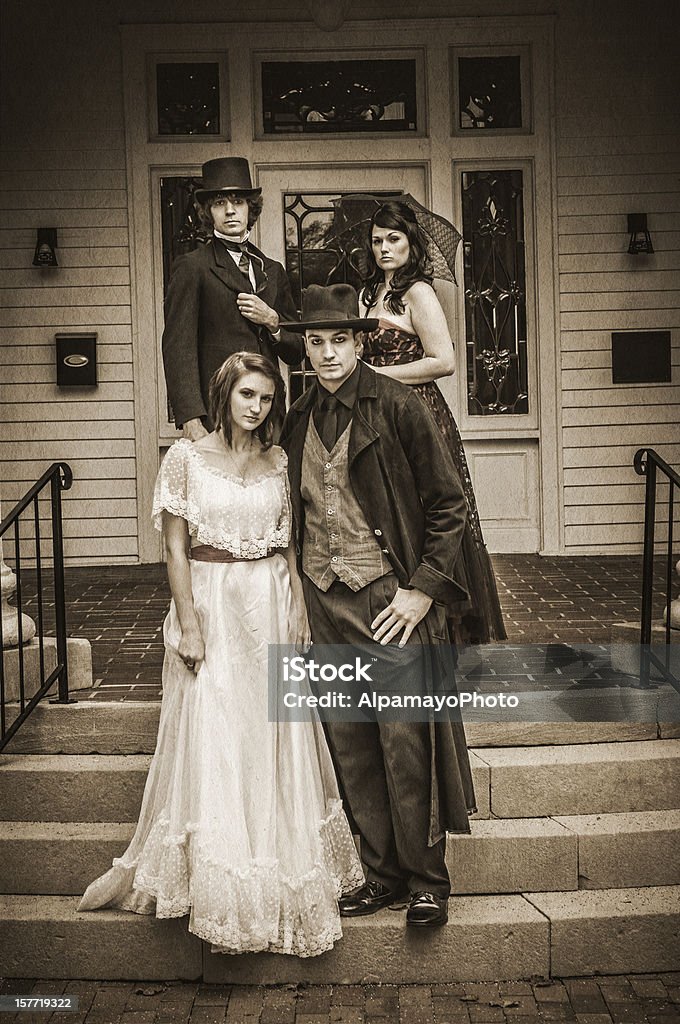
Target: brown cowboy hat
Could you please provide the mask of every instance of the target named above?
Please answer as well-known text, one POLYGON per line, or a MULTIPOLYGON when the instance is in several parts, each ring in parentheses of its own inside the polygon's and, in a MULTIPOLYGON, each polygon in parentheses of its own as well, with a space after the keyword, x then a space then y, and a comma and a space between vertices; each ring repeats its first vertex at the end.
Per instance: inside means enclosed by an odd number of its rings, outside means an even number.
POLYGON ((238 193, 246 195, 258 195, 262 192, 261 188, 252 185, 249 165, 247 159, 240 157, 226 157, 209 160, 202 165, 202 186, 194 191, 195 197, 199 202, 220 193, 238 193))
POLYGON ((359 312, 358 294, 352 286, 347 284, 338 284, 330 286, 312 285, 302 291, 302 322, 282 323, 281 327, 292 332, 303 332, 309 329, 324 329, 341 328, 369 332, 378 328, 378 319, 360 317, 359 312))

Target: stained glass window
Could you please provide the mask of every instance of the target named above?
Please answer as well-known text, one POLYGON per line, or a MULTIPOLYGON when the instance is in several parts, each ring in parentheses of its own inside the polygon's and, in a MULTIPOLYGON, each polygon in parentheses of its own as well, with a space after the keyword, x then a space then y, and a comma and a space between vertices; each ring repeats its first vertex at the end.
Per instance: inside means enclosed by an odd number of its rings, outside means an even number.
POLYGON ((357 60, 263 62, 261 68, 263 129, 265 135, 289 133, 319 134, 345 132, 417 132, 416 59, 357 60))
POLYGON ((466 359, 469 414, 474 416, 525 414, 529 412, 525 253, 523 202, 523 178, 521 170, 479 170, 462 173, 465 308, 466 314, 466 359))
POLYGON ((170 62, 156 64, 157 131, 159 136, 188 135, 220 135, 220 112, 219 63, 201 62, 188 63, 170 62))
POLYGON ((513 56, 483 56, 479 57, 459 56, 458 64, 459 128, 464 129, 515 129, 523 127, 522 118, 521 59, 519 55, 513 56))

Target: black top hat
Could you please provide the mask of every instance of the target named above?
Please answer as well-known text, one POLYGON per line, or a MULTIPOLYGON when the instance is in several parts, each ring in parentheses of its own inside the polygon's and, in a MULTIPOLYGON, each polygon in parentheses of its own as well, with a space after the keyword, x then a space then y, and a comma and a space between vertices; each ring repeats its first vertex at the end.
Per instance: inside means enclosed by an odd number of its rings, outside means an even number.
POLYGON ((237 193, 259 195, 263 190, 259 187, 253 187, 251 180, 249 165, 247 159, 240 157, 226 157, 209 160, 202 165, 202 187, 195 190, 195 196, 198 201, 203 201, 211 195, 222 193, 237 193))
POLYGON ((329 286, 311 285, 302 292, 302 321, 280 324, 285 330, 303 332, 308 329, 322 329, 343 328, 369 332, 378 328, 378 319, 360 318, 357 292, 350 284, 338 284, 329 286))

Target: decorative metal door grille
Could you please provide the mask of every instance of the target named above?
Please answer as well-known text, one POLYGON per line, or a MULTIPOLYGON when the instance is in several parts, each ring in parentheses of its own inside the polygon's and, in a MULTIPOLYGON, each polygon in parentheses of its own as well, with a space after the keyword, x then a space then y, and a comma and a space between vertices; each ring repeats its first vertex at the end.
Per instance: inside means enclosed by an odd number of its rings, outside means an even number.
MULTIPOLYGON (((312 284, 327 285, 341 283, 349 283, 359 290, 362 284, 358 254, 346 253, 334 237, 336 211, 333 203, 342 193, 286 193, 283 197, 283 207, 286 251, 285 264, 296 306, 300 310, 302 289, 312 284)), ((290 373, 290 398, 293 402, 316 378, 307 359, 290 373)), ((398 192, 372 192, 371 195, 398 196, 398 192)))
POLYGON ((476 170, 462 173, 467 386, 468 390, 468 414, 473 415, 516 415, 529 413, 526 317, 526 280, 523 202, 523 178, 521 170, 476 170))
POLYGON ((163 259, 163 285, 164 297, 167 292, 172 266, 176 258, 197 248, 199 244, 207 242, 211 235, 200 224, 195 210, 193 198, 194 189, 201 186, 201 179, 193 177, 163 177, 160 182, 161 196, 161 220, 163 259))

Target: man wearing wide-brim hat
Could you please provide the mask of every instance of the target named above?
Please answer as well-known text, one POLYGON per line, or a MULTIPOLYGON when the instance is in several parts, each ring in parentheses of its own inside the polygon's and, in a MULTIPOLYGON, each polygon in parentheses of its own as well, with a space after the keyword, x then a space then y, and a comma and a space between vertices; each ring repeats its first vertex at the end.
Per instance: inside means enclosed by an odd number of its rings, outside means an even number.
POLYGON ((167 391, 176 424, 190 440, 196 440, 210 429, 207 396, 210 378, 227 357, 238 351, 258 352, 276 363, 277 358, 294 365, 303 359, 303 347, 298 335, 280 328, 280 320, 295 320, 296 313, 285 269, 254 246, 248 236, 262 209, 261 188, 253 186, 247 159, 239 157, 224 157, 203 163, 202 186, 194 192, 200 222, 212 231, 210 242, 179 258, 174 265, 165 302, 165 326, 162 345, 167 391))
MULTIPOLYGON (((406 675, 429 695, 442 685, 455 694, 451 653, 447 640, 446 607, 467 596, 453 574, 466 520, 466 503, 461 483, 435 420, 415 390, 375 371, 359 359, 362 343, 360 332, 375 330, 379 321, 360 318, 356 291, 350 285, 311 286, 303 294, 302 323, 284 325, 305 334, 306 352, 318 379, 288 411, 280 441, 287 452, 296 543, 313 644, 354 664, 346 645, 370 653, 371 678, 398 690, 406 675)), ((408 899, 407 925, 432 928, 446 923, 450 883, 445 860, 445 831, 469 832, 468 815, 476 808, 462 724, 445 716, 437 721, 428 712, 418 720, 326 718, 329 744, 350 811, 360 833, 367 882, 354 894, 339 899, 342 916, 363 916, 408 899)))

